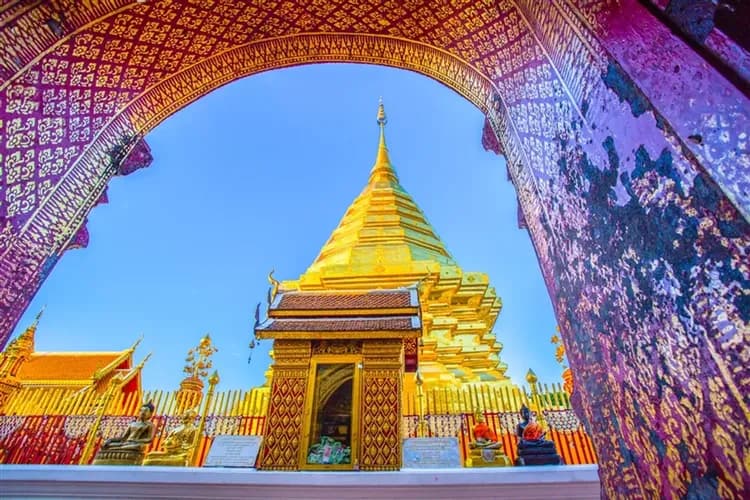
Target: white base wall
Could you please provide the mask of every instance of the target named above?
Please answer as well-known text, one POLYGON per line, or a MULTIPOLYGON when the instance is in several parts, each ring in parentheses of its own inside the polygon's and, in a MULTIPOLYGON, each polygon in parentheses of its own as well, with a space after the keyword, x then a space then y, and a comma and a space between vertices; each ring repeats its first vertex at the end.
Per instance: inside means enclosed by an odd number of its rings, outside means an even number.
POLYGON ((395 472, 267 472, 243 469, 100 466, 0 465, 0 499, 40 498, 50 499, 71 498, 198 499, 308 499, 312 500, 355 499, 521 499, 592 499, 601 496, 597 465, 489 468, 479 469, 436 469, 430 470, 406 469, 395 472))

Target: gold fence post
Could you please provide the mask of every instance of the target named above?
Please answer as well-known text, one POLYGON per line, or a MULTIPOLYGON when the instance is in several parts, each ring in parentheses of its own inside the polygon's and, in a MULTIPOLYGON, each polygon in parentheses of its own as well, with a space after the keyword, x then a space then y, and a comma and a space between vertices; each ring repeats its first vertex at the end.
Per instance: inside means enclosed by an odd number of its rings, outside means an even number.
POLYGON ((543 407, 542 402, 537 386, 538 378, 533 370, 529 369, 526 376, 526 379, 530 386, 531 392, 531 399, 533 403, 537 410, 537 419, 539 423, 544 428, 546 423, 543 413, 543 407))
POLYGON ((417 437, 424 437, 425 432, 424 431, 425 422, 424 417, 424 399, 423 380, 420 372, 417 370, 415 378, 415 383, 417 388, 418 410, 418 418, 417 437))
POLYGON ((101 399, 102 402, 98 412, 97 417, 89 433, 86 444, 79 460, 79 464, 84 465, 89 461, 103 417, 108 408, 115 391, 124 378, 119 372, 113 376, 105 393, 101 399))
POLYGON ((200 421, 198 429, 196 433, 195 440, 193 447, 193 455, 191 458, 190 462, 193 466, 197 466, 197 462, 200 457, 200 446, 205 425, 208 414, 214 395, 216 385, 220 382, 220 378, 217 371, 216 371, 208 378, 209 386, 203 412, 200 421))

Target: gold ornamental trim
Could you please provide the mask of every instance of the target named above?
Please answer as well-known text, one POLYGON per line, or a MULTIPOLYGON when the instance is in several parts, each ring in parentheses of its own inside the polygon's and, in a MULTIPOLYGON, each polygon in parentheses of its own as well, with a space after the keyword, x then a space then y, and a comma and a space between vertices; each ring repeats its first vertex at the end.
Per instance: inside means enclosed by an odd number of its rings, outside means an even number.
POLYGON ((397 316, 414 315, 418 314, 419 307, 405 307, 403 308, 398 308, 380 309, 376 308, 360 309, 311 309, 307 310, 285 309, 282 310, 276 309, 269 310, 268 317, 271 318, 304 317, 319 317, 323 316, 328 317, 365 316, 397 316))
POLYGON ((328 339, 343 340, 388 339, 418 338, 421 334, 421 328, 415 329, 399 330, 348 331, 293 331, 281 330, 267 331, 257 330, 257 337, 261 339, 294 340, 323 340, 328 339))
POLYGON ((123 108, 138 132, 146 133, 172 114, 203 95, 236 79, 269 70, 306 64, 342 62, 382 65, 415 71, 447 85, 485 112, 494 87, 489 77, 457 56, 443 49, 421 42, 385 35, 321 32, 274 37, 253 42, 218 53, 180 71, 146 89, 123 108))

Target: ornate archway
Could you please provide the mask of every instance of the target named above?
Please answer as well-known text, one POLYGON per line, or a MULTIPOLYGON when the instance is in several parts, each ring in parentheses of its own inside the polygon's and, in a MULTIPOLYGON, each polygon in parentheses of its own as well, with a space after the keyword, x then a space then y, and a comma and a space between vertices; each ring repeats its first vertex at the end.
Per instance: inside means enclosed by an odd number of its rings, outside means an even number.
POLYGON ((487 113, 486 145, 506 155, 525 221, 535 246, 577 380, 577 398, 599 453, 605 493, 614 496, 682 495, 715 491, 730 497, 750 488, 748 419, 750 386, 750 271, 748 267, 750 196, 747 145, 750 102, 744 93, 634 0, 599 0, 414 2, 238 2, 234 0, 105 0, 32 2, 17 0, 0 8, 2 82, 0 86, 2 194, 0 201, 0 335, 3 341, 59 256, 82 235, 86 213, 101 200, 111 175, 126 173, 149 159, 142 135, 181 106, 234 79, 277 67, 324 61, 370 62, 415 70, 451 86, 487 113))

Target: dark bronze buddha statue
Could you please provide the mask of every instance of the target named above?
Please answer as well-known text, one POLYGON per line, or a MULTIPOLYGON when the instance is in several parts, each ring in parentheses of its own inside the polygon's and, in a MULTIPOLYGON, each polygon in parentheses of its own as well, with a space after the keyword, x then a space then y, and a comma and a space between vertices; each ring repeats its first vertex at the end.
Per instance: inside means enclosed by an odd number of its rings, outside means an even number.
POLYGON ((520 411, 522 421, 516 426, 516 432, 518 439, 518 457, 516 460, 516 465, 560 465, 563 461, 556 450, 554 442, 546 439, 544 439, 545 433, 539 423, 532 420, 531 410, 523 404, 520 411))

